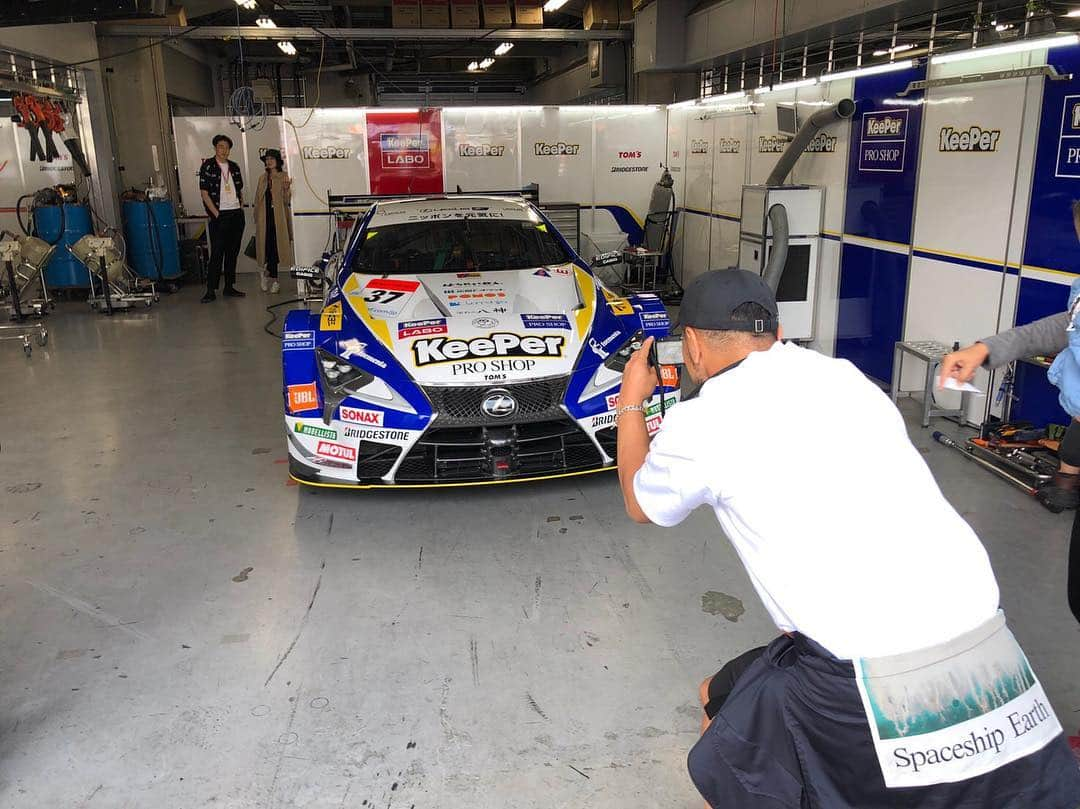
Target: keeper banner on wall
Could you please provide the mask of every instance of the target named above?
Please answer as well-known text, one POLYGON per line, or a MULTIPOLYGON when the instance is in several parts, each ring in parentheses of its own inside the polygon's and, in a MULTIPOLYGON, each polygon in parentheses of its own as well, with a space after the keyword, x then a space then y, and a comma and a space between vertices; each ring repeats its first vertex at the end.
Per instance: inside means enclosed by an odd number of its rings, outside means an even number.
POLYGON ((369 112, 366 116, 369 170, 371 193, 377 195, 431 193, 442 193, 444 189, 440 110, 428 109, 415 112, 393 112, 385 113, 369 112))

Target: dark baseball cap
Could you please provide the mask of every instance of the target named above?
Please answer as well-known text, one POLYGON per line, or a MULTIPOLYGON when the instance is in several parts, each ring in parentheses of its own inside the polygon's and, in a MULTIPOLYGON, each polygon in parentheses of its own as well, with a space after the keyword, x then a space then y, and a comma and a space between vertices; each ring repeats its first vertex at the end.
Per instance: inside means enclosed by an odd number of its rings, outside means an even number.
POLYGON ((679 324, 686 327, 720 331, 741 331, 759 334, 776 331, 779 322, 778 309, 775 296, 761 276, 751 271, 734 269, 709 270, 695 278, 685 289, 679 314, 679 324), (732 316, 736 309, 746 303, 756 303, 769 313, 769 318, 754 321, 734 320, 732 316))

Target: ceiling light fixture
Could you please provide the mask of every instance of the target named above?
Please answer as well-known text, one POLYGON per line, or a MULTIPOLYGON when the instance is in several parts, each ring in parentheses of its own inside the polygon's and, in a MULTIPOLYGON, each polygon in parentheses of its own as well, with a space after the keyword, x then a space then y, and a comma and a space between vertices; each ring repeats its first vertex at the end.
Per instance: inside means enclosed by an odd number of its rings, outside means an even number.
POLYGON ((1068 18, 1073 18, 1080 17, 1080 9, 1074 9, 1063 15, 1068 18))
POLYGON ((295 45, 290 41, 278 41, 277 45, 280 50, 287 55, 292 56, 296 55, 297 51, 295 45))
POLYGON ((472 61, 467 67, 467 71, 474 72, 479 70, 479 63, 476 61, 472 61))
POLYGON ((261 16, 256 19, 256 25, 261 28, 268 29, 277 28, 276 24, 269 16, 261 16))
POLYGON ((903 52, 910 50, 916 47, 916 44, 912 43, 906 43, 889 48, 877 50, 873 52, 873 56, 877 57, 886 56, 903 52))
POLYGON ((845 79, 850 79, 907 69, 914 65, 914 59, 907 59, 899 61, 875 65, 854 69, 824 74, 819 77, 820 82, 828 82, 845 79))
POLYGON ((762 94, 800 88, 817 84, 818 78, 808 78, 789 82, 785 82, 773 85, 757 87, 753 91, 754 94, 762 94))
POLYGON ((1080 41, 1080 37, 1076 34, 1061 34, 1053 36, 1021 41, 1002 45, 974 48, 961 51, 936 55, 931 58, 932 64, 942 64, 979 58, 984 57, 1023 52, 1045 48, 1052 48, 1075 44, 1080 41))
POLYGON ((514 46, 514 44, 510 42, 503 42, 495 48, 494 53, 495 56, 502 56, 509 52, 514 46))
POLYGON ((491 67, 495 62, 494 58, 488 57, 479 62, 479 69, 485 70, 491 67))
POLYGON ((257 0, 235 0, 236 4, 241 7, 248 10, 255 10, 258 5, 257 0))
POLYGON ((547 0, 542 9, 547 12, 554 12, 562 8, 569 0, 547 0))

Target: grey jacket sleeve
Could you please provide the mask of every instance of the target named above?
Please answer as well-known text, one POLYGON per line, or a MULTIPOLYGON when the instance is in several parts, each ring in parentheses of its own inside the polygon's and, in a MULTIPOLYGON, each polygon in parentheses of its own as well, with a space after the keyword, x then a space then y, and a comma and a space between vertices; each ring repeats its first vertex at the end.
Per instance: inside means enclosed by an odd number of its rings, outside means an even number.
POLYGON ((989 350, 989 355, 985 365, 990 368, 996 368, 1013 361, 1038 355, 1056 354, 1068 346, 1068 335, 1066 331, 1068 324, 1068 313, 1062 312, 1006 331, 991 337, 980 340, 989 350))

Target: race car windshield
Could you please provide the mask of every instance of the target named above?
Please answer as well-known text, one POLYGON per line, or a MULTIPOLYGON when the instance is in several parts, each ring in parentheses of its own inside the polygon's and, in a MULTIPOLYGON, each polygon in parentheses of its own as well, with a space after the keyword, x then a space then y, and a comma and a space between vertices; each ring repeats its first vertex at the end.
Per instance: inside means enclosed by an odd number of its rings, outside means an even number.
POLYGON ((371 274, 408 275, 432 272, 516 270, 568 263, 570 256, 545 223, 514 219, 460 219, 407 223, 371 227, 364 235, 364 241, 354 255, 352 271, 371 274))

